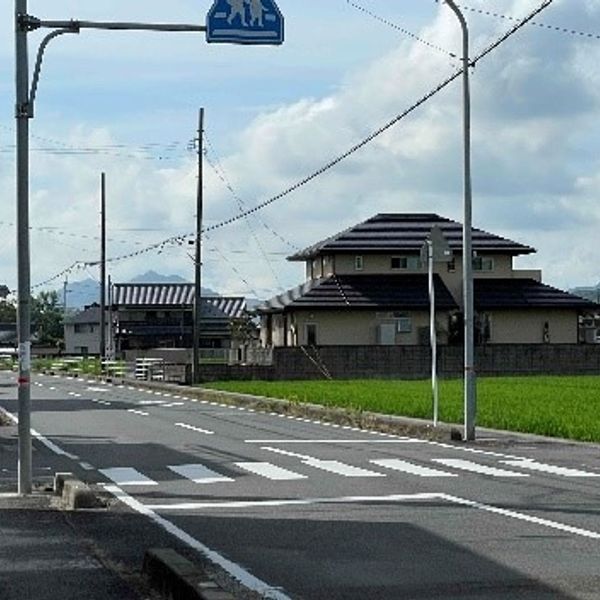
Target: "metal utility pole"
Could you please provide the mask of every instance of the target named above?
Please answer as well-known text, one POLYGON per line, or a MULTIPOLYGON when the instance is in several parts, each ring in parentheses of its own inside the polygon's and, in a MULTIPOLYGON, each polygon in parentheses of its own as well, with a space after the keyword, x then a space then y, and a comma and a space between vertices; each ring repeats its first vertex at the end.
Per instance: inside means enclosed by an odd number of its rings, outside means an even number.
POLYGON ((100 270, 100 331, 99 352, 102 374, 104 371, 104 361, 106 357, 106 177, 104 171, 101 175, 101 247, 100 270))
POLYGON ((17 217, 18 317, 18 417, 19 446, 18 459, 18 493, 22 495, 30 494, 32 490, 32 461, 30 403, 31 338, 30 271, 29 217, 29 121, 30 115, 27 34, 27 26, 22 22, 22 17, 27 14, 27 0, 15 0, 16 77, 16 104, 17 184, 17 217))
POLYGON ((474 359, 474 312, 472 231, 472 194, 471 171, 471 118, 469 72, 470 63, 469 58, 469 34, 466 20, 454 0, 445 0, 457 17, 461 26, 463 37, 463 118, 464 140, 464 206, 463 229, 463 298, 464 334, 464 439, 471 441, 475 439, 476 408, 476 377, 474 359))
POLYGON ((19 363, 18 376, 19 423, 19 493, 24 495, 32 493, 32 479, 30 415, 30 370, 31 357, 30 322, 30 261, 29 238, 29 125, 28 120, 34 117, 34 106, 45 50, 52 40, 64 34, 78 34, 83 30, 128 31, 139 31, 173 33, 207 33, 207 42, 216 42, 277 45, 283 42, 283 18, 272 0, 276 15, 273 26, 263 28, 262 35, 256 35, 255 31, 232 32, 219 40, 214 36, 223 29, 223 17, 216 4, 206 17, 209 26, 195 24, 122 22, 66 20, 43 20, 28 14, 27 0, 15 0, 15 54, 16 112, 17 218, 18 316, 19 363), (40 42, 30 89, 29 80, 28 47, 27 34, 40 28, 53 30, 40 42))
POLYGON ((433 426, 437 427, 438 423, 439 409, 438 376, 437 378, 437 337, 435 319, 436 308, 435 307, 435 291, 433 275, 434 255, 433 241, 431 238, 426 242, 427 248, 428 280, 428 284, 430 307, 430 336, 431 358, 431 377, 433 408, 433 426))
POLYGON ((201 284, 201 265, 202 256, 201 249, 202 227, 203 205, 203 139, 204 117, 204 110, 202 107, 199 112, 199 119, 197 145, 198 165, 197 199, 196 218, 196 238, 194 263, 195 267, 195 286, 194 301, 193 324, 193 349, 192 372, 192 381, 195 385, 200 382, 200 352, 199 348, 200 338, 201 307, 202 303, 201 284))

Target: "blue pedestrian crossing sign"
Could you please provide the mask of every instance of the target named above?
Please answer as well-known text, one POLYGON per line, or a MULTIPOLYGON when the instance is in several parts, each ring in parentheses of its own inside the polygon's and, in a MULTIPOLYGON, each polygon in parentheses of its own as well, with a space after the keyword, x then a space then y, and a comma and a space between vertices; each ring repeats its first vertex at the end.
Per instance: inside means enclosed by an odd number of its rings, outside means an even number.
POLYGON ((278 45, 283 42, 284 32, 284 19, 274 0, 215 0, 207 15, 206 28, 207 42, 215 42, 245 44, 263 44, 278 45))

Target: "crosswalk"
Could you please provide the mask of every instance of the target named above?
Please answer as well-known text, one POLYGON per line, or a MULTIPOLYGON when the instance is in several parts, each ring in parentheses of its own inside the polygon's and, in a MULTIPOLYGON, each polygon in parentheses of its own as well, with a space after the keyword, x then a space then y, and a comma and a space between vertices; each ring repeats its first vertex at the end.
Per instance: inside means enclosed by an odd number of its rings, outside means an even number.
MULTIPOLYGON (((573 478, 599 478, 600 473, 546 464, 528 459, 503 461, 499 463, 510 465, 510 469, 458 458, 433 458, 429 460, 436 467, 396 458, 369 459, 369 467, 352 465, 336 460, 328 460, 282 451, 283 454, 291 454, 299 458, 300 468, 296 467, 292 469, 264 461, 250 461, 234 462, 219 467, 209 466, 199 463, 166 466, 170 475, 166 478, 162 477, 160 481, 171 481, 174 475, 184 480, 203 485, 235 482, 246 478, 248 474, 274 482, 289 482, 308 479, 324 472, 329 475, 344 478, 380 478, 404 476, 415 478, 456 478, 462 476, 482 476, 499 479, 524 478, 539 474, 573 478), (222 468, 227 474, 218 471, 222 468), (437 468, 439 464, 443 469, 437 468)), ((132 467, 113 467, 98 469, 105 477, 120 486, 154 486, 159 484, 156 480, 132 467)))

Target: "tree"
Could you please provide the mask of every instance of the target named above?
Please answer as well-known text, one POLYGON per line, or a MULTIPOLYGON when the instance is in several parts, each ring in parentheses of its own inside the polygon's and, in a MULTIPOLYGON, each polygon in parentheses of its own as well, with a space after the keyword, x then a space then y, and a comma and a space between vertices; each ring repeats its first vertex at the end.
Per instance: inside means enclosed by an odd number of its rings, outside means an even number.
POLYGON ((0 322, 5 323, 16 323, 16 308, 14 304, 6 300, 0 300, 0 322))
POLYGON ((32 307, 31 311, 32 329, 35 333, 39 343, 45 345, 56 345, 64 336, 63 308, 59 301, 59 297, 57 291, 42 291, 38 296, 32 298, 32 307))

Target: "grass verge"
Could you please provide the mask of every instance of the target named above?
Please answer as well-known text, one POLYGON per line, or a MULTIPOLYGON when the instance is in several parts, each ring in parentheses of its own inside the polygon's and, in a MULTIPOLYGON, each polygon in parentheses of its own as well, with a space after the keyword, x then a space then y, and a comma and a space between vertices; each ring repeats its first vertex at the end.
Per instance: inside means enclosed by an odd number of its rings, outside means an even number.
MULTIPOLYGON (((478 383, 478 403, 477 424, 484 427, 592 442, 600 442, 600 376, 563 376, 541 377, 520 377, 479 378, 478 383)), ((382 380, 336 380, 330 381, 232 381, 204 384, 206 388, 284 399, 294 402, 319 404, 325 406, 427 419, 432 417, 430 381, 382 380)), ((460 423, 463 419, 463 395, 462 380, 440 380, 440 420, 447 423, 460 423)))

